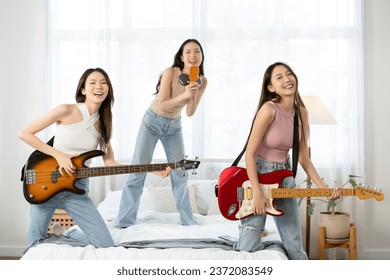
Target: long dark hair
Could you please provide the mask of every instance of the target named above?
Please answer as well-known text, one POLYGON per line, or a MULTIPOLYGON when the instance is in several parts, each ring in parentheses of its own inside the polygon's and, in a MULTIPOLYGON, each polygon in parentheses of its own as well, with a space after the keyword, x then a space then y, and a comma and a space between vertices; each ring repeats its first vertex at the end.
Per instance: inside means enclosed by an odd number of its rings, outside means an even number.
MULTIPOLYGON (((269 91, 268 87, 271 83, 271 79, 274 68, 278 66, 282 66, 286 67, 291 74, 295 77, 296 81, 296 90, 294 94, 294 106, 297 113, 302 124, 302 118, 300 110, 300 106, 305 107, 304 103, 300 96, 298 88, 298 78, 290 66, 285 63, 281 62, 276 62, 268 66, 264 74, 260 98, 254 117, 252 123, 250 131, 252 130, 257 114, 261 107, 267 102, 272 100, 274 102, 279 103, 281 98, 276 92, 269 91)), ((302 128, 302 136, 305 140, 304 130, 302 128)), ((249 135, 247 141, 248 143, 249 135)))
POLYGON ((273 73, 274 68, 278 66, 282 66, 286 67, 291 74, 295 77, 296 83, 296 91, 294 94, 295 105, 297 105, 299 109, 300 106, 306 107, 305 106, 299 94, 298 85, 298 78, 290 66, 282 62, 274 62, 276 63, 269 65, 264 74, 260 98, 256 112, 260 109, 262 105, 268 101, 272 100, 277 103, 280 102, 281 97, 275 92, 273 92, 269 91, 268 87, 271 83, 272 71, 273 73))
POLYGON ((112 113, 111 109, 114 103, 114 93, 112 85, 109 77, 107 73, 103 69, 99 68, 88 68, 82 75, 77 86, 75 98, 77 103, 84 103, 86 99, 86 96, 82 94, 82 90, 85 88, 85 84, 87 79, 90 74, 96 71, 102 73, 106 80, 108 87, 108 94, 106 98, 101 105, 99 109, 100 121, 100 127, 101 133, 106 143, 109 142, 112 135, 112 113))
MULTIPOLYGON (((181 56, 183 53, 185 45, 192 42, 197 44, 199 47, 201 51, 202 55, 202 61, 199 67, 199 72, 200 76, 204 76, 204 66, 203 68, 204 62, 204 52, 202 47, 198 40, 194 39, 186 39, 181 45, 174 57, 174 61, 171 67, 177 67, 181 70, 183 70, 184 66, 184 62, 181 60, 181 56)), ((159 78, 158 82, 156 86, 156 92, 153 94, 158 94, 158 93, 160 89, 162 74, 161 74, 159 78)))

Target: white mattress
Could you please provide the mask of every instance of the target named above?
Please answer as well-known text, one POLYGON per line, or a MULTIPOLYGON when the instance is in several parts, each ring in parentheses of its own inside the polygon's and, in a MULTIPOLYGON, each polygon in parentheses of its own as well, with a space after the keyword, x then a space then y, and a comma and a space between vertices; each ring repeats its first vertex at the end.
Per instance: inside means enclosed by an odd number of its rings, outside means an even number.
MULTIPOLYGON (((217 239, 222 236, 238 237, 238 221, 228 221, 215 211, 209 211, 208 215, 195 213, 194 216, 198 224, 193 226, 181 226, 179 215, 176 211, 163 213, 153 208, 154 203, 150 203, 150 192, 144 191, 136 225, 123 229, 117 229, 113 227, 113 221, 117 215, 121 191, 114 191, 109 193, 104 201, 97 207, 104 218, 116 244, 132 241, 172 239, 217 239)), ((241 252, 219 248, 206 248, 202 249, 186 248, 170 248, 166 249, 150 248, 127 248, 120 246, 105 248, 96 248, 90 245, 82 247, 61 244, 43 243, 29 249, 22 258, 22 260, 62 260, 66 259, 77 260, 81 259, 94 260, 108 259, 113 260, 165 260, 169 259, 184 260, 203 260, 208 259, 231 260, 287 260, 287 256, 280 250, 270 249, 254 252, 241 252)), ((280 240, 273 218, 268 216, 266 227, 269 233, 265 240, 280 240)), ((215 202, 212 198, 208 208, 216 207, 215 202)), ((199 202, 201 198, 198 193, 197 197, 199 202)))

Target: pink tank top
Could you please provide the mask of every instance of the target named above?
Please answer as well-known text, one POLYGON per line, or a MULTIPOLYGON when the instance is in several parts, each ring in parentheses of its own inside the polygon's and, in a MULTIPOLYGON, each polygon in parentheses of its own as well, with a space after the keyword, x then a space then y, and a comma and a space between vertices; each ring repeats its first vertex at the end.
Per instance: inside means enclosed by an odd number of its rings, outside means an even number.
MULTIPOLYGON (((257 155, 264 159, 269 160, 274 162, 283 163, 287 161, 288 157, 288 152, 292 148, 293 142, 294 113, 289 113, 283 110, 278 103, 271 102, 274 106, 276 110, 274 121, 270 125, 267 130, 265 134, 262 142, 257 152, 257 155)), ((301 129, 302 125, 299 120, 299 138, 301 138, 301 129)))

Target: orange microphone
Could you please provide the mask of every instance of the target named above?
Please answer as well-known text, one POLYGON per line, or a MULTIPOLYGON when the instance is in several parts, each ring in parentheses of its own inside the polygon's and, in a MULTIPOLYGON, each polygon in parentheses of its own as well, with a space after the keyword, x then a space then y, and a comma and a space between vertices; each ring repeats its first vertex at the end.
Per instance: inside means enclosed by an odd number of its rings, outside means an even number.
POLYGON ((197 66, 192 66, 190 67, 189 80, 192 82, 197 82, 197 81, 199 77, 199 67, 197 66))

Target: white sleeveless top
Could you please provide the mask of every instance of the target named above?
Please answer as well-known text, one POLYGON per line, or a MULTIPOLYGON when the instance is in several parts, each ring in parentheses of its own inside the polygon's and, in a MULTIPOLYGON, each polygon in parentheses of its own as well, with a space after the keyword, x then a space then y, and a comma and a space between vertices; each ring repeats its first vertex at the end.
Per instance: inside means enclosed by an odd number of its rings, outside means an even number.
POLYGON ((74 124, 68 125, 57 125, 55 137, 53 147, 65 153, 72 154, 80 154, 88 151, 97 149, 98 145, 98 141, 101 137, 100 133, 95 128, 94 124, 99 118, 99 113, 97 112, 91 116, 85 103, 77 103, 76 105, 81 112, 83 117, 83 121, 74 124))

